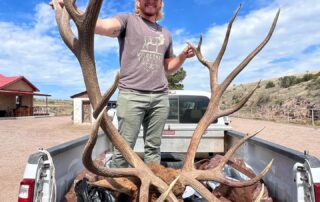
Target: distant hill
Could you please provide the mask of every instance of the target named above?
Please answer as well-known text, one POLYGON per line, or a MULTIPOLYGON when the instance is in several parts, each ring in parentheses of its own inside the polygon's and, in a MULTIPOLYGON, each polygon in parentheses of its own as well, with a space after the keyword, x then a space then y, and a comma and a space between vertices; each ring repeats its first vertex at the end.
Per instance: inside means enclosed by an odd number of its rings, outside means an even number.
MULTIPOLYGON (((244 107, 234 115, 239 117, 281 121, 287 121, 299 123, 311 123, 312 109, 316 119, 320 119, 320 72, 313 73, 308 73, 288 76, 261 81, 260 86, 253 95, 244 107)), ((220 105, 223 109, 229 107, 239 102, 243 96, 250 92, 258 82, 254 83, 235 85, 229 87, 224 94, 220 105)), ((320 125, 320 121, 319 120, 315 123, 320 125)))
MULTIPOLYGON (((320 126, 320 72, 316 72, 314 73, 309 73, 293 75, 261 81, 260 86, 253 95, 244 107, 233 115, 244 118, 248 118, 268 120, 283 122, 290 122, 307 124, 311 124, 311 110, 314 110, 315 124, 316 125, 320 126)), ((230 86, 223 95, 220 105, 221 108, 227 108, 239 102, 243 96, 250 92, 258 82, 253 83, 243 84, 230 86)), ((59 116, 72 114, 72 100, 48 100, 49 113, 59 116)), ((35 99, 34 106, 45 106, 45 100, 41 99, 35 99)))
MULTIPOLYGON (((73 101, 71 100, 62 100, 52 99, 48 99, 47 106, 48 104, 48 113, 52 115, 59 116, 70 116, 72 115, 73 107, 73 101)), ((46 101, 45 99, 36 99, 35 97, 34 102, 34 107, 36 108, 35 110, 45 111, 46 101)))

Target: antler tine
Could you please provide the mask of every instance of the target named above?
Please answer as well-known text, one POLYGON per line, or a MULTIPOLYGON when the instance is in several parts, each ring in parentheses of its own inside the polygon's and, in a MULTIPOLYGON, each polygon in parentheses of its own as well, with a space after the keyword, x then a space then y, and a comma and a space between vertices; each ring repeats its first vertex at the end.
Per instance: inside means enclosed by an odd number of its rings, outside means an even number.
POLYGON ((120 75, 119 70, 116 75, 115 80, 113 84, 106 92, 103 96, 101 100, 98 104, 94 112, 93 113, 93 117, 96 118, 97 118, 97 117, 100 113, 104 107, 105 106, 106 106, 110 98, 114 93, 117 88, 120 75))
POLYGON ((105 167, 98 166, 93 163, 92 156, 92 152, 97 140, 99 127, 101 123, 101 121, 103 117, 104 112, 107 108, 105 106, 99 115, 94 125, 87 143, 85 146, 82 157, 82 161, 86 169, 95 174, 107 177, 113 177, 132 176, 136 176, 136 170, 134 169, 109 169, 105 167))
MULTIPOLYGON (((258 181, 267 173, 271 166, 273 162, 273 160, 271 160, 261 173, 255 177, 249 180, 243 181, 236 181, 229 179, 224 178, 226 177, 220 177, 223 175, 217 175, 216 177, 218 178, 217 181, 234 187, 238 187, 249 186, 257 182, 258 181)), ((222 160, 219 164, 216 169, 220 170, 221 171, 223 170, 225 165, 237 149, 245 142, 249 139, 261 132, 264 128, 263 128, 258 131, 250 135, 248 135, 243 138, 230 148, 227 153, 223 156, 222 160)))
POLYGON ((161 195, 157 200, 156 202, 164 202, 169 194, 173 188, 175 184, 176 184, 180 177, 180 175, 178 175, 170 184, 167 190, 163 193, 161 195))
POLYGON ((188 185, 195 189, 202 197, 208 201, 213 202, 220 202, 220 200, 219 200, 200 182, 197 179, 191 178, 185 174, 182 174, 180 179, 182 179, 179 181, 185 185, 188 185))
POLYGON ((75 4, 76 0, 63 0, 65 7, 65 8, 69 14, 71 18, 75 23, 78 27, 82 21, 83 17, 83 13, 80 12, 77 8, 75 4))
POLYGON ((265 189, 263 182, 262 184, 261 187, 262 185, 261 190, 259 194, 255 200, 254 202, 260 202, 262 199, 264 192, 264 187, 265 189))
POLYGON ((249 135, 249 134, 247 135, 231 147, 228 151, 224 156, 222 160, 219 165, 221 170, 222 169, 223 169, 225 165, 228 161, 230 158, 241 145, 249 139, 253 137, 259 133, 266 128, 264 127, 254 133, 249 135))
POLYGON ((241 4, 240 4, 230 21, 229 21, 227 30, 223 44, 219 52, 215 61, 214 62, 214 68, 218 68, 219 66, 226 49, 229 39, 231 30, 233 23, 241 8, 241 4))
POLYGON ((76 54, 76 47, 78 43, 78 39, 75 36, 70 27, 69 20, 70 22, 70 17, 68 13, 65 9, 62 9, 60 5, 57 1, 58 0, 53 0, 53 7, 55 11, 55 15, 58 26, 59 31, 62 38, 65 43, 72 52, 76 54))
POLYGON ((94 29, 96 25, 96 22, 98 18, 102 4, 103 0, 97 0, 93 1, 89 1, 87 8, 83 17, 84 21, 84 24, 87 26, 91 26, 92 28, 89 29, 93 31, 94 34, 94 29), (95 23, 90 23, 93 21, 95 23))
POLYGON ((271 27, 268 34, 258 47, 251 52, 226 78, 221 85, 221 88, 224 90, 228 87, 233 80, 246 66, 263 48, 268 42, 270 39, 273 33, 277 23, 280 12, 280 9, 279 9, 274 19, 271 27))
POLYGON ((56 20, 59 21, 60 21, 60 18, 62 13, 62 9, 60 5, 57 1, 58 0, 52 0, 53 5, 52 6, 55 11, 56 20))
POLYGON ((273 160, 270 161, 260 174, 256 176, 249 180, 243 181, 236 181, 230 178, 226 178, 222 173, 225 165, 234 153, 243 143, 263 130, 265 128, 263 128, 253 134, 249 135, 248 135, 243 138, 230 148, 228 152, 222 158, 222 159, 217 167, 211 170, 211 172, 203 171, 195 171, 198 172, 197 179, 200 180, 212 180, 234 187, 240 187, 249 186, 257 182, 262 179, 262 178, 269 170, 272 165, 273 161, 273 160))
POLYGON ((140 191, 139 189, 140 194, 139 197, 139 201, 148 201, 149 197, 149 189, 151 182, 151 180, 144 176, 140 178, 141 182, 140 191))
POLYGON ((209 62, 202 54, 201 49, 202 43, 203 37, 202 39, 202 34, 200 34, 200 37, 197 48, 194 47, 191 43, 187 42, 187 43, 193 50, 199 61, 210 70, 211 67, 213 63, 209 62))
POLYGON ((229 115, 237 111, 243 107, 251 97, 254 93, 256 90, 256 89, 260 87, 260 82, 262 81, 259 81, 257 85, 252 89, 250 93, 249 93, 244 97, 243 97, 239 103, 226 110, 220 112, 217 116, 217 117, 221 117, 229 115))
POLYGON ((241 187, 250 186, 261 180, 269 170, 271 167, 273 162, 273 158, 262 171, 261 170, 260 174, 253 178, 249 180, 241 181, 236 181, 229 179, 225 179, 227 178, 222 179, 221 183, 234 187, 241 187))

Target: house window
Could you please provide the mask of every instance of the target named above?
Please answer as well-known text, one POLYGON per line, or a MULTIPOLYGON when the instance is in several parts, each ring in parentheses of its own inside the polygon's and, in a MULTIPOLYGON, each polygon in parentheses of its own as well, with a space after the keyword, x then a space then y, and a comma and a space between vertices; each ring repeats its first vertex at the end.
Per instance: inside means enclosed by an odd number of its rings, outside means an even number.
POLYGON ((16 107, 21 107, 22 105, 22 96, 20 95, 18 96, 16 96, 16 107))

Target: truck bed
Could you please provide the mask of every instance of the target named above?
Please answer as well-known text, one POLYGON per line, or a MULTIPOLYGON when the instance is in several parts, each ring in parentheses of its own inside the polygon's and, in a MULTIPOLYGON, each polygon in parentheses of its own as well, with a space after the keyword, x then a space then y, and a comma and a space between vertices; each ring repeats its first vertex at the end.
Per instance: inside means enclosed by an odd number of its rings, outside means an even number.
MULTIPOLYGON (((263 179, 269 191, 270 196, 276 201, 286 201, 290 202, 297 201, 304 201, 309 194, 310 201, 315 201, 314 197, 313 188, 306 190, 306 180, 302 180, 307 178, 309 184, 320 183, 320 161, 314 157, 258 138, 252 138, 238 149, 235 156, 245 160, 257 173, 261 171, 270 160, 274 159, 271 169, 263 179)), ((55 176, 57 187, 57 192, 56 197, 57 201, 61 201, 68 190, 74 179, 84 168, 81 160, 83 148, 88 139, 88 136, 53 147, 48 150, 52 157, 56 169, 55 176)), ((111 145, 104 134, 100 134, 96 145, 93 152, 93 159, 106 150, 111 150, 111 145)), ((224 145, 225 151, 238 140, 245 135, 236 131, 229 130, 224 132, 224 145)), ((37 153, 30 156, 28 163, 36 162, 46 157, 42 154, 37 153)), ((163 161, 166 161, 165 155, 163 161)), ((180 153, 178 155, 184 155, 180 153)))

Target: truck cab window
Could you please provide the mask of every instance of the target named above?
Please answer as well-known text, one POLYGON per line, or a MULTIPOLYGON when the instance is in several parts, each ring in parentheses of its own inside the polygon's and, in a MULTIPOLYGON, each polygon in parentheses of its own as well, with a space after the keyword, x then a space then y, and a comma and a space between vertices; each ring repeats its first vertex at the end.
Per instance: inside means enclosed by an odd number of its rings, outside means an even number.
POLYGON ((167 121, 173 123, 179 123, 179 101, 178 97, 171 97, 173 98, 169 98, 170 108, 168 117, 167 121))
POLYGON ((199 121, 202 117, 206 110, 209 100, 207 97, 203 96, 180 96, 179 99, 179 109, 180 123, 198 123, 199 121))
POLYGON ((169 98, 170 106, 169 116, 168 117, 167 122, 172 123, 198 123, 201 118, 205 112, 208 104, 209 103, 209 99, 207 97, 203 96, 175 96, 169 98))

